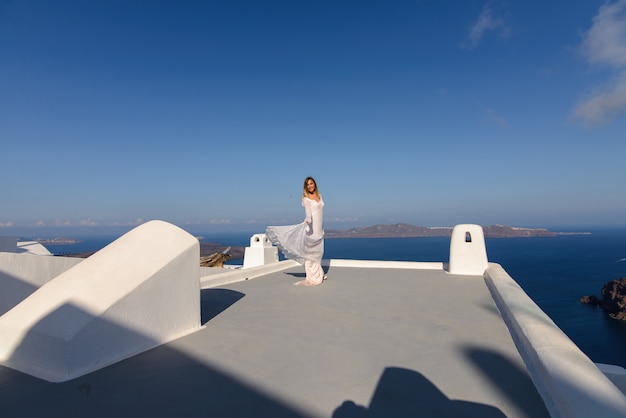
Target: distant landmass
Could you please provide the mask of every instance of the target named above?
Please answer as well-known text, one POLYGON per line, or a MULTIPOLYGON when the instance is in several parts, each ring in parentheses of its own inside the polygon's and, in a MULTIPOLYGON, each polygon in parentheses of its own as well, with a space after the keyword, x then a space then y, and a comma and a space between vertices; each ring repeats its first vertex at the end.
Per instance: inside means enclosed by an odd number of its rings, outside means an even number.
MULTIPOLYGON (((243 259, 245 248, 242 246, 227 246, 217 242, 200 242, 200 257, 203 258, 219 253, 223 252, 227 250, 229 257, 233 259, 243 259)), ((68 257, 87 258, 95 253, 97 251, 90 251, 88 252, 83 252, 67 254, 63 255, 64 257, 68 257)))
MULTIPOLYGON (((396 224, 387 224, 341 230, 325 230, 325 238, 329 239, 338 238, 388 238, 411 237, 435 237, 440 236, 447 237, 451 236, 453 227, 428 227, 418 226, 402 223, 396 224)), ((553 237, 559 235, 584 234, 591 234, 588 232, 570 232, 564 233, 551 231, 545 228, 524 228, 500 225, 492 225, 490 226, 483 226, 484 235, 488 238, 506 238, 529 237, 553 237)))
POLYGON ((69 245, 76 244, 82 242, 82 240, 73 238, 63 238, 59 237, 55 238, 37 238, 33 240, 43 245, 69 245))
MULTIPOLYGON (((452 227, 425 227, 402 223, 396 224, 385 224, 340 230, 325 230, 325 239, 353 238, 381 238, 424 237, 450 237, 453 229, 452 227)), ((543 228, 525 228, 500 225, 483 226, 485 238, 508 238, 531 237, 552 237, 560 235, 569 235, 590 234, 590 232, 556 232, 543 228)), ((245 248, 241 246, 226 246, 217 242, 203 242, 204 237, 197 237, 200 241, 200 257, 207 257, 227 250, 231 259, 243 259, 245 248)), ((69 238, 55 238, 51 239, 36 239, 40 243, 49 245, 72 244, 81 242, 81 240, 69 238)), ((87 258, 96 251, 90 251, 63 255, 65 256, 87 258)))

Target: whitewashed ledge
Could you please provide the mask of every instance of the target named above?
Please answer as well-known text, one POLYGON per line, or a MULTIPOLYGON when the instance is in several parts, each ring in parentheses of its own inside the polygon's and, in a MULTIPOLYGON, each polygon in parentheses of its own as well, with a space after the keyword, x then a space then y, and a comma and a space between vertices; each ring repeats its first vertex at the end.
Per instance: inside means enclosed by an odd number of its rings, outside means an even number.
POLYGON ((421 262, 399 261, 371 260, 362 260, 340 259, 332 259, 327 261, 327 267, 370 268, 382 268, 405 269, 434 270, 443 270, 444 266, 442 262, 421 262))
POLYGON ((201 268, 200 287, 204 289, 220 286, 228 284, 252 279, 300 265, 295 261, 289 259, 284 261, 276 262, 249 268, 229 269, 231 268, 201 268), (215 274, 216 269, 223 270, 215 274))
MULTIPOLYGON (((215 287, 252 279, 276 272, 301 265, 294 260, 285 260, 249 268, 219 268, 205 267, 201 268, 201 276, 200 281, 202 289, 215 287)), ((322 265, 328 268, 338 267, 359 268, 381 268, 404 269, 429 270, 444 270, 444 263, 440 262, 415 262, 393 261, 360 260, 340 259, 330 259, 328 260, 323 260, 322 265)))
POLYGON ((499 264, 490 263, 483 276, 495 302, 532 379, 552 418, 560 417, 577 418, 600 417, 626 417, 626 396, 609 379, 556 325, 530 298, 499 264))
MULTIPOLYGON (((335 267, 358 268, 376 268, 430 270, 445 270, 452 274, 458 274, 480 276, 487 266, 487 258, 483 232, 479 225, 461 224, 454 227, 451 239, 450 256, 449 263, 375 260, 323 259, 322 264, 327 270, 335 267)), ((217 270, 213 268, 201 267, 200 278, 201 289, 204 289, 252 279, 300 265, 292 260, 278 261, 278 254, 277 249, 264 234, 256 234, 251 237, 250 246, 245 249, 243 268, 238 269, 226 268, 217 270)))

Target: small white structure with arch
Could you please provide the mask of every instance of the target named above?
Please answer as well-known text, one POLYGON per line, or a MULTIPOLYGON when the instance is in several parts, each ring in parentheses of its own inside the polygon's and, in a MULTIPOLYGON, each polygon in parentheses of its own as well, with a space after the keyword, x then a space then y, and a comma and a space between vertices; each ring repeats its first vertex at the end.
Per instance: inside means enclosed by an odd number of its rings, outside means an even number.
POLYGON ((452 274, 467 275, 482 275, 488 266, 488 261, 483 229, 480 225, 470 224, 459 224, 454 227, 451 237, 448 272, 452 274))
POLYGON ((278 249, 272 245, 271 241, 267 238, 266 234, 254 234, 250 240, 250 246, 245 248, 244 255, 243 269, 260 266, 272 263, 278 262, 278 249))

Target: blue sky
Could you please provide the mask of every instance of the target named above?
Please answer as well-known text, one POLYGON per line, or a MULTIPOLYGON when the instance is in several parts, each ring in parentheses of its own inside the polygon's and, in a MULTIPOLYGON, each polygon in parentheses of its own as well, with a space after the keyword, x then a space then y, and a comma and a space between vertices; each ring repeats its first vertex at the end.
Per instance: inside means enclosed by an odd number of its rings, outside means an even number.
POLYGON ((0 6, 0 236, 31 227, 127 227, 152 219, 163 219, 188 229, 264 230, 266 225, 301 222, 303 214, 299 198, 305 176, 315 176, 326 203, 326 227, 337 228, 403 222, 427 226, 449 226, 460 223, 528 226, 625 225, 626 216, 626 1, 416 0, 368 1, 56 1, 2 0, 0 6))

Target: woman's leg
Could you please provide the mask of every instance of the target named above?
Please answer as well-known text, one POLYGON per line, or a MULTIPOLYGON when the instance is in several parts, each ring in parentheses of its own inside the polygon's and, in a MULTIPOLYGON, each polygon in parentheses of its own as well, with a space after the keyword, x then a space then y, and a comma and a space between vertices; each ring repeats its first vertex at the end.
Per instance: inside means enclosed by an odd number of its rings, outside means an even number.
POLYGON ((315 262, 307 260, 306 259, 305 264, 306 279, 293 284, 301 286, 315 286, 321 284, 324 278, 324 272, 322 267, 320 263, 315 262))

